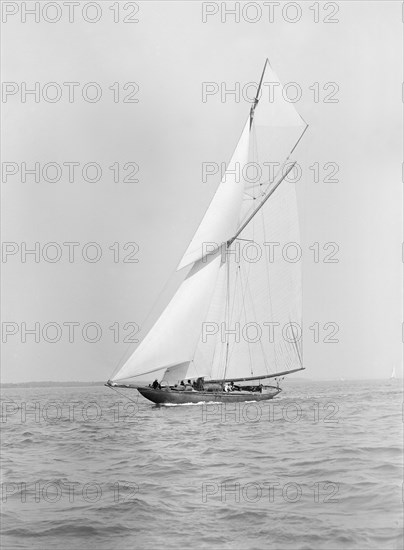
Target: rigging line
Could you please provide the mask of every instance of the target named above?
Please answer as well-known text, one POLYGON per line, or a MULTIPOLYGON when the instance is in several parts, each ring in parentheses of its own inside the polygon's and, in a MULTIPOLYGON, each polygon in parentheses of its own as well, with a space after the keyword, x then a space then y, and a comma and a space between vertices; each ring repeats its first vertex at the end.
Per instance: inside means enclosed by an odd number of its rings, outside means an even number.
MULTIPOLYGON (((247 282, 245 284, 243 289, 243 280, 242 282, 243 274, 241 269, 240 269, 241 293, 241 304, 245 304, 245 297, 247 286, 247 282)), ((237 322, 240 324, 242 313, 242 309, 240 305, 239 304, 239 309, 237 317, 237 322)), ((230 359, 231 359, 236 350, 235 344, 230 352, 230 359)), ((247 277, 244 279, 247 281, 247 277)))
MULTIPOLYGON (((203 346, 197 348, 197 351, 199 351, 203 357, 203 360, 206 361, 206 357, 208 357, 208 361, 210 361, 212 367, 211 370, 211 376, 216 362, 215 360, 219 353, 218 362, 219 368, 222 362, 222 358, 221 354, 222 350, 222 346, 220 344, 220 333, 219 331, 219 336, 215 340, 213 344, 213 352, 209 352, 209 349, 205 354, 202 350, 203 346)), ((221 311, 221 305, 220 307, 219 305, 220 309, 221 311)))
MULTIPOLYGON (((234 283, 233 296, 232 303, 230 306, 231 297, 230 288, 231 284, 230 275, 230 258, 231 257, 227 256, 228 270, 227 274, 228 276, 228 283, 227 281, 228 289, 228 328, 230 328, 233 318, 236 301, 237 289, 239 279, 240 263, 240 259, 237 263, 236 259, 234 261, 238 264, 236 267, 236 273, 234 283)), ((232 350, 229 355, 230 344, 231 343, 227 342, 226 351, 226 362, 224 374, 224 378, 225 378, 229 363, 229 360, 232 355, 232 350)), ((237 259, 237 251, 236 253, 236 257, 237 259)))
MULTIPOLYGON (((254 126, 250 131, 250 137, 249 148, 248 152, 247 165, 251 163, 248 162, 251 155, 253 159, 254 158, 256 147, 256 130, 254 126)), ((250 183, 245 177, 243 177, 244 181, 244 195, 248 195, 246 196, 250 198, 243 198, 243 201, 251 199, 251 200, 255 200, 254 191, 255 187, 256 187, 254 182, 250 183), (250 191, 254 194, 252 195, 247 191, 250 191)), ((242 168, 245 169, 245 167, 242 168)))
MULTIPOLYGON (((307 130, 309 126, 299 114, 299 116, 303 121, 306 125, 303 130, 299 137, 290 151, 282 164, 279 168, 274 176, 274 180, 276 180, 280 172, 284 167, 304 135, 307 130)), ((280 182, 274 185, 273 188, 268 190, 268 188, 261 194, 269 193, 268 198, 276 188, 285 178, 293 168, 296 163, 297 162, 293 162, 291 166, 283 176, 280 182)), ((242 222, 240 227, 243 228, 238 231, 240 232, 249 222, 249 221, 254 214, 254 212, 251 217, 248 218, 246 222, 242 222)), ((261 183, 260 187, 263 185, 270 184, 272 181, 261 183)), ((256 212, 267 199, 265 198, 255 212, 256 212)), ((269 61, 267 59, 268 63, 269 65, 269 61)), ((255 132, 255 126, 254 129, 255 132)))
MULTIPOLYGON (((214 358, 218 355, 218 359, 217 364, 218 365, 217 370, 218 376, 222 368, 224 348, 223 343, 221 340, 221 331, 215 345, 214 358)), ((221 299, 220 308, 220 319, 225 319, 226 311, 226 303, 225 298, 223 302, 221 299)), ((226 266, 221 266, 221 269, 226 269, 226 266)), ((223 296, 226 298, 226 295, 223 296)))
MULTIPOLYGON (((299 137, 282 164, 276 174, 275 179, 279 173, 280 170, 283 169, 303 137, 303 136, 307 130, 309 125, 302 119, 305 123, 306 125, 299 137)), ((299 117, 302 118, 300 115, 299 113, 299 117)))
MULTIPOLYGON (((293 337, 294 337, 292 344, 295 348, 295 350, 298 356, 300 365, 302 366, 303 365, 301 353, 298 340, 296 338, 295 333, 294 326, 292 326, 292 322, 289 315, 289 323, 292 328, 293 337)), ((301 341, 303 338, 303 332, 301 335, 301 341)), ((303 330, 302 327, 301 330, 303 330)))
MULTIPOLYGON (((254 124, 252 131, 251 149, 252 149, 251 153, 253 161, 259 166, 258 153, 258 149, 257 130, 254 124)), ((244 187, 253 193, 253 195, 248 195, 253 199, 251 200, 256 200, 266 194, 261 189, 263 184, 259 180, 258 182, 252 183, 251 187, 244 187)), ((254 211, 254 204, 252 204, 245 214, 244 220, 248 216, 249 212, 254 211)), ((246 189, 245 191, 246 195, 247 193, 246 189)))
POLYGON ((279 181, 275 184, 258 206, 241 226, 236 233, 228 242, 229 246, 245 228, 259 211, 279 186, 293 168, 296 163, 295 161, 279 181))
POLYGON ((108 387, 127 399, 137 404, 139 402, 132 399, 126 395, 118 391, 114 386, 109 386, 108 384, 107 388, 108 387))
MULTIPOLYGON (((262 340, 260 337, 260 347, 266 371, 269 375, 269 366, 267 358, 265 352, 262 340)), ((247 287, 250 294, 250 298, 252 306, 253 312, 254 317, 257 318, 257 316, 253 298, 250 285, 247 279, 247 287)), ((259 165, 260 160, 258 147, 256 146, 254 153, 254 159, 259 165)), ((256 220, 254 220, 252 226, 253 233, 252 238, 253 236, 253 243, 256 232, 256 220)), ((260 190, 262 194, 266 194, 261 191, 261 184, 260 182, 258 190, 260 190)), ((266 242, 265 231, 264 232, 264 242, 266 242)), ((263 210, 261 210, 262 215, 263 217, 263 210)), ((250 344, 249 346, 249 352, 250 350, 250 344)), ((257 145, 256 143, 255 141, 255 145, 257 145)))
MULTIPOLYGON (((247 322, 246 303, 246 296, 248 285, 248 279, 250 275, 251 269, 251 263, 248 264, 248 269, 246 269, 240 258, 239 266, 241 286, 241 303, 239 306, 239 310, 237 318, 238 323, 240 324, 242 316, 243 310, 244 308, 245 318, 247 322), (242 280, 243 276, 245 280, 245 284, 243 289, 243 282, 242 280), (243 270, 247 273, 243 273, 242 269, 243 270)), ((253 160, 256 160, 258 156, 258 150, 256 146, 256 130, 254 126, 253 130, 252 149, 252 156, 253 160)), ((252 227, 252 239, 245 239, 237 237, 237 240, 249 242, 254 242, 255 229, 255 225, 253 222, 252 227)), ((248 341, 248 347, 250 359, 250 368, 252 372, 253 367, 253 363, 251 353, 250 344, 248 341)), ((230 358, 232 357, 237 347, 234 345, 230 353, 230 358)))
MULTIPOLYGON (((248 347, 250 359, 250 368, 251 374, 253 377, 254 364, 253 359, 251 355, 251 348, 249 340, 248 343, 248 347)), ((252 239, 255 244, 255 224, 256 226, 255 219, 252 224, 252 239)), ((246 321, 248 323, 247 316, 245 305, 245 299, 243 302, 246 321)), ((255 153, 255 157, 253 157, 258 159, 258 152, 256 149, 255 153)), ((248 290, 250 288, 248 279, 247 280, 247 286, 248 290)), ((253 305, 253 311, 254 317, 256 317, 255 310, 253 305)), ((251 268, 250 266, 249 274, 248 278, 250 278, 249 277, 251 273, 251 268)), ((253 300, 251 295, 251 300, 252 304, 253 304, 253 300)))
MULTIPOLYGON (((218 365, 217 370, 217 374, 220 374, 220 370, 223 362, 223 352, 224 348, 221 341, 221 332, 218 338, 215 343, 213 357, 213 366, 216 357, 218 357, 216 364, 218 365)), ((219 310, 219 315, 218 319, 225 318, 225 303, 220 299, 219 310)), ((226 269, 222 265, 220 269, 226 269)))
MULTIPOLYGON (((260 346, 266 371, 269 373, 269 367, 263 344, 261 337, 259 341, 260 342, 260 346)), ((250 285, 248 281, 247 286, 250 296, 254 318, 257 319, 257 315, 255 306, 252 293, 250 285)), ((256 220, 254 220, 253 225, 253 239, 255 235, 256 221, 256 220)))
MULTIPOLYGON (((223 358, 225 346, 221 345, 224 342, 221 342, 221 327, 220 329, 219 336, 215 343, 213 348, 213 352, 211 360, 212 366, 212 370, 215 363, 215 359, 219 353, 218 363, 219 367, 218 374, 220 371, 220 366, 223 364, 224 360, 223 358)), ((222 318, 226 319, 226 310, 227 296, 228 286, 226 282, 226 293, 224 307, 224 313, 223 318, 220 313, 218 319, 222 318)), ((227 264, 229 259, 226 254, 226 264, 227 264)), ((227 265, 225 267, 224 269, 227 269, 227 265)))
MULTIPOLYGON (((275 173, 273 178, 271 179, 266 180, 259 183, 259 186, 270 186, 276 179, 279 174, 279 173, 284 167, 286 163, 287 158, 282 165, 280 167, 276 173, 275 173)), ((268 193, 268 188, 265 190, 261 191, 261 195, 266 195, 267 191, 268 193)))
MULTIPOLYGON (((263 343, 261 337, 259 341, 260 342, 260 346, 264 361, 265 367, 269 375, 269 368, 268 363, 263 346, 263 343)), ((254 317, 257 318, 255 307, 252 294, 250 285, 248 283, 248 289, 250 297, 253 313, 254 317)))
MULTIPOLYGON (((260 345, 264 363, 266 371, 269 375, 270 366, 267 358, 265 352, 262 341, 260 341, 260 345)), ((264 212, 261 208, 261 219, 263 226, 263 234, 264 238, 262 242, 267 242, 265 231, 264 212)), ((255 159, 258 165, 260 165, 260 160, 259 151, 257 145, 255 153, 255 159)), ((261 191, 261 196, 265 196, 268 189, 263 189, 263 185, 260 181, 259 187, 260 193, 261 191)), ((268 280, 268 293, 269 291, 269 278, 268 280)), ((268 265, 266 265, 267 274, 268 272, 268 265)), ((269 65, 269 60, 268 63, 269 65)), ((266 247, 265 248, 266 251, 266 247)))
MULTIPOLYGON (((266 246, 264 246, 266 259, 265 263, 266 267, 267 283, 269 303, 270 314, 270 318, 273 319, 273 308, 271 292, 271 278, 270 274, 269 263, 268 250, 266 246)), ((267 242, 266 235, 265 219, 263 210, 261 210, 261 220, 263 228, 264 242, 267 242)), ((277 351, 277 347, 274 341, 274 359, 276 367, 278 364, 277 351)))
MULTIPOLYGON (((251 303, 253 315, 256 320, 257 315, 252 294, 251 289, 249 282, 249 278, 251 273, 251 269, 252 267, 250 262, 248 266, 248 270, 246 269, 244 264, 242 262, 242 270, 246 271, 245 276, 242 272, 242 275, 245 279, 245 283, 244 292, 242 296, 242 304, 244 308, 245 314, 246 316, 246 309, 245 307, 247 290, 249 293, 249 299, 251 303)), ((263 346, 262 340, 260 338, 260 345, 265 367, 269 375, 269 368, 267 360, 263 346)), ((239 318, 240 322, 243 311, 244 310, 240 309, 239 318)), ((252 227, 253 229, 253 238, 255 234, 255 222, 252 227)), ((231 356, 234 351, 235 347, 231 352, 231 356)), ((253 368, 253 361, 251 361, 251 365, 253 368)))
MULTIPOLYGON (((296 142, 288 154, 283 162, 279 167, 275 174, 274 173, 273 181, 275 181, 283 170, 288 162, 291 156, 300 142, 308 128, 309 124, 305 123, 306 125, 296 142)), ((268 192, 268 188, 271 183, 272 183, 270 179, 268 182, 264 182, 259 185, 268 185, 267 189, 261 193, 264 195, 268 192)), ((294 161, 293 165, 297 163, 295 162, 294 161)), ((303 119, 302 120, 305 122, 303 119)))
POLYGON ((298 145, 303 137, 308 128, 308 124, 302 119, 305 123, 306 125, 292 148, 287 155, 284 161, 280 167, 279 168, 275 176, 275 180, 279 173, 284 167, 285 165, 288 161, 298 145))
MULTIPOLYGON (((234 261, 236 265, 236 271, 233 288, 233 292, 231 293, 230 292, 231 281, 230 278, 230 262, 231 256, 227 255, 228 267, 228 283, 229 301, 228 322, 230 328, 231 322, 232 324, 236 300, 237 290, 239 278, 239 273, 240 269, 239 268, 240 261, 241 260, 237 261, 237 251, 235 251, 235 257, 234 261), (231 298, 231 294, 233 295, 231 307, 230 304, 231 298)), ((228 348, 230 345, 228 342, 228 348)), ((226 366, 226 372, 227 370, 227 364, 226 366)))
MULTIPOLYGON (((260 163, 260 157, 259 153, 257 135, 257 130, 254 126, 254 138, 255 136, 254 145, 254 159, 259 167, 260 163)), ((260 339, 260 346, 263 359, 266 371, 269 373, 269 365, 267 359, 262 341, 260 339)), ((261 197, 266 195, 267 189, 263 189, 263 183, 260 181, 257 189, 257 193, 259 191, 261 197)), ((253 221, 253 240, 255 233, 255 224, 253 221)), ((266 242, 265 233, 265 225, 264 227, 264 238, 263 242, 266 242)), ((261 210, 262 214, 262 221, 263 219, 263 210, 261 210)), ((253 308, 255 316, 256 315, 254 306, 253 308)), ((251 302, 253 303, 252 295, 251 297, 251 302)), ((269 62, 267 58, 268 65, 269 62)), ((258 194, 257 197, 258 199, 258 194)))
MULTIPOLYGON (((253 370, 253 362, 251 352, 250 342, 248 341, 247 340, 248 348, 250 363, 250 368, 251 376, 253 376, 254 375, 253 370)), ((248 322, 247 317, 246 307, 245 305, 245 301, 243 298, 243 303, 244 315, 245 321, 248 322)), ((241 318, 241 315, 240 316, 241 318)))
POLYGON ((237 287, 239 276, 239 266, 237 266, 236 270, 236 274, 234 284, 233 302, 231 310, 230 319, 231 320, 233 319, 233 315, 235 306, 236 298, 237 287))
POLYGON ((211 372, 211 376, 212 374, 214 365, 219 365, 219 368, 222 363, 222 354, 223 348, 220 344, 220 335, 218 339, 216 339, 213 349, 213 352, 211 360, 212 367, 211 372), (218 357, 217 361, 216 357, 218 357))
MULTIPOLYGON (((225 315, 227 327, 229 327, 230 319, 229 317, 230 313, 230 264, 229 259, 230 258, 226 257, 226 274, 227 278, 226 289, 226 317, 225 315)), ((226 352, 224 368, 224 374, 223 379, 225 379, 228 363, 229 343, 227 340, 226 345, 226 352)), ((226 251, 227 251, 229 247, 226 247, 226 251)))
MULTIPOLYGON (((244 274, 241 271, 241 277, 244 277, 245 281, 244 290, 242 291, 241 298, 241 305, 238 316, 238 322, 240 323, 243 311, 243 308, 246 313, 245 302, 246 304, 246 296, 248 285, 248 279, 250 272, 251 267, 249 264, 248 269, 248 273, 244 274)), ((235 346, 231 352, 231 356, 232 356, 235 350, 235 346)), ((243 265, 241 269, 246 271, 243 265)), ((251 359, 250 366, 251 368, 252 366, 252 361, 251 359)))
MULTIPOLYGON (((276 175, 277 177, 279 170, 275 175, 274 179, 272 180, 265 181, 258 184, 260 192, 260 194, 256 196, 258 197, 252 197, 254 201, 261 197, 265 197, 267 193, 270 189, 269 188, 275 179, 276 181, 276 175), (268 186, 267 187, 264 191, 260 188, 264 186, 268 186)), ((256 187, 257 187, 257 185, 253 186, 256 187)), ((253 188, 253 187, 251 188, 252 190, 253 188)))
MULTIPOLYGON (((229 329, 233 319, 234 312, 236 301, 237 290, 239 278, 239 272, 240 270, 238 265, 236 268, 236 272, 234 284, 233 298, 230 312, 230 302, 229 305, 229 311, 228 324, 229 322, 228 329, 229 329)), ((230 358, 233 355, 231 350, 229 355, 230 344, 227 340, 226 353, 226 365, 224 373, 224 378, 225 380, 230 358)), ((229 289, 230 287, 230 272, 229 274, 229 289)), ((230 271, 230 264, 229 266, 229 273, 230 271)), ((228 339, 228 334, 227 337, 228 339)))
MULTIPOLYGON (((257 165, 258 163, 258 154, 257 139, 256 128, 254 125, 253 131, 252 150, 252 156, 254 160, 257 159, 257 165)), ((254 192, 254 186, 253 189, 254 199, 256 199, 255 192, 256 194, 256 189, 254 192)))
POLYGON ((271 185, 276 181, 279 176, 283 171, 290 157, 290 154, 279 167, 278 170, 274 173, 273 178, 268 180, 269 181, 260 182, 259 185, 259 190, 261 191, 260 195, 255 198, 264 197, 265 197, 267 193, 271 191, 271 185))
MULTIPOLYGON (((240 261, 240 275, 241 297, 241 301, 244 302, 247 289, 247 281, 251 267, 250 263, 248 266, 248 273, 246 276, 246 282, 244 288, 243 287, 243 280, 242 282, 243 274, 242 270, 243 268, 243 263, 242 265, 240 261)), ((240 308, 237 319, 239 323, 240 323, 242 312, 240 308)), ((235 350, 235 345, 231 351, 230 350, 230 355, 229 360, 232 357, 235 350)))

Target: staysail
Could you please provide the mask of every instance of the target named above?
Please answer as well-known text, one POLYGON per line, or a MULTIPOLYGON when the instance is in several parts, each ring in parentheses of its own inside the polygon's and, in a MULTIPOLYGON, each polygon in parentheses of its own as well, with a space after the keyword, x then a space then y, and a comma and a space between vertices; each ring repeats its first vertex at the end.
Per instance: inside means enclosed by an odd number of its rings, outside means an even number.
POLYGON ((250 120, 248 119, 244 127, 242 134, 222 180, 197 230, 178 267, 180 269, 197 260, 206 254, 206 243, 220 243, 225 242, 232 237, 238 226, 240 213, 244 190, 244 180, 239 176, 240 168, 246 165, 248 161, 250 129, 249 131, 250 120))
POLYGON ((254 103, 226 172, 196 232, 177 269, 191 265, 190 271, 166 308, 134 352, 113 378, 113 382, 143 380, 157 378, 171 384, 183 379, 201 376, 212 379, 232 379, 246 377, 269 376, 275 372, 293 371, 302 367, 301 328, 301 259, 294 256, 299 250, 299 231, 294 184, 283 180, 290 169, 285 163, 301 138, 307 126, 285 94, 278 78, 266 60, 254 103), (250 181, 245 177, 237 177, 249 163, 272 167, 271 177, 263 176, 250 181), (267 96, 263 94, 266 89, 273 91, 267 96), (289 256, 284 259, 285 246, 289 256))

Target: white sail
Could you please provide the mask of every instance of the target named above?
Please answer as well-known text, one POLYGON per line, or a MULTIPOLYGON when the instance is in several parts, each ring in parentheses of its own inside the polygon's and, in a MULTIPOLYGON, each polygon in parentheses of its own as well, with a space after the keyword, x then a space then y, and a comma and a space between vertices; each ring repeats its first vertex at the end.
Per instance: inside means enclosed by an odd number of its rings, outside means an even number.
POLYGON ((271 127, 290 128, 299 126, 303 129, 306 124, 294 106, 297 100, 297 95, 290 90, 299 90, 299 86, 294 83, 289 83, 287 87, 283 86, 279 78, 272 68, 267 58, 262 77, 258 100, 254 115, 254 125, 266 128, 271 127))
POLYGON ((258 181, 247 181, 245 189, 244 201, 240 217, 240 225, 255 208, 257 199, 265 195, 268 191, 288 168, 286 164, 290 159, 290 155, 307 127, 306 123, 296 110, 295 105, 290 99, 294 99, 292 92, 295 86, 289 85, 285 89, 267 60, 265 64, 258 93, 259 101, 252 110, 253 120, 251 129, 249 162, 257 167, 254 173, 262 174, 258 181))
POLYGON ((228 306, 223 310, 213 357, 211 378, 216 379, 264 376, 282 371, 302 368, 301 329, 302 321, 301 284, 301 253, 294 184, 283 182, 239 236, 241 240, 237 240, 230 246, 228 258, 228 306), (233 251, 238 251, 238 257, 234 256, 233 251))
POLYGON ((307 126, 288 97, 287 90, 283 86, 267 60, 263 72, 260 89, 258 93, 261 98, 253 109, 253 121, 249 118, 246 123, 239 141, 224 176, 197 230, 178 267, 179 270, 202 257, 206 251, 206 243, 215 243, 220 245, 230 239, 247 216, 256 206, 255 202, 278 178, 291 152, 307 126), (248 164, 252 171, 259 170, 263 176, 256 182, 250 183, 242 178, 248 171, 248 164))
POLYGON ((166 369, 162 378, 162 382, 168 385, 172 385, 177 384, 182 380, 187 379, 187 376, 190 365, 190 361, 188 361, 183 363, 166 369))
POLYGON ((249 129, 250 121, 248 119, 244 127, 242 134, 229 164, 221 182, 197 230, 178 267, 180 269, 201 258, 206 252, 205 247, 206 243, 215 243, 219 246, 232 237, 238 226, 241 206, 244 190, 244 182, 239 173, 246 164, 248 160, 249 144, 249 129))
POLYGON ((221 262, 220 252, 195 263, 187 276, 166 308, 132 355, 112 379, 113 382, 145 376, 190 361, 194 355, 202 324, 210 304, 221 262))
POLYGON ((211 377, 212 372, 217 372, 218 366, 222 364, 224 359, 223 355, 225 351, 218 336, 219 327, 225 318, 226 301, 228 284, 227 267, 225 261, 222 261, 217 279, 215 291, 212 298, 209 309, 202 325, 201 332, 194 358, 194 364, 197 371, 200 372, 207 368, 206 376, 211 377))
MULTIPOLYGON (((302 368, 301 329, 302 321, 301 286, 301 258, 296 263, 283 258, 281 251, 286 244, 288 252, 301 251, 296 200, 294 185, 285 180, 240 234, 228 251, 227 257, 229 265, 222 264, 211 306, 205 321, 195 356, 195 362, 200 369, 206 363, 211 364, 210 378, 217 379, 266 375, 279 371, 302 368), (247 258, 248 250, 260 252, 261 256, 255 263, 247 258), (238 250, 240 257, 236 262, 235 254, 238 250), (268 243, 280 243, 276 246, 268 243)), ((256 165, 262 170, 265 165, 271 165, 272 180, 262 178, 252 185, 245 181, 244 194, 239 217, 239 228, 259 206, 288 168, 285 164, 307 126, 296 110, 292 102, 286 100, 281 83, 267 61, 264 68, 259 93, 260 99, 252 111, 251 135, 248 162, 256 165)))
POLYGON ((212 379, 229 379, 260 376, 302 368, 301 323, 302 314, 301 293, 301 258, 293 261, 293 253, 301 251, 294 184, 285 180, 278 186, 285 163, 307 127, 291 102, 285 100, 279 80, 266 61, 260 87, 261 99, 253 105, 250 115, 226 172, 206 213, 180 263, 178 269, 193 264, 189 274, 157 321, 129 359, 113 378, 114 382, 128 379, 154 377, 171 384, 183 379, 202 376, 212 379), (278 176, 271 181, 261 180, 251 185, 240 176, 246 163, 252 161, 259 164, 272 163, 278 176), (203 247, 205 243, 215 243, 218 247, 230 241, 230 245, 214 252, 203 247), (271 83, 274 97, 263 97, 263 91, 271 83), (285 245, 292 256, 282 256, 285 245), (260 255, 254 262, 254 254, 260 255))

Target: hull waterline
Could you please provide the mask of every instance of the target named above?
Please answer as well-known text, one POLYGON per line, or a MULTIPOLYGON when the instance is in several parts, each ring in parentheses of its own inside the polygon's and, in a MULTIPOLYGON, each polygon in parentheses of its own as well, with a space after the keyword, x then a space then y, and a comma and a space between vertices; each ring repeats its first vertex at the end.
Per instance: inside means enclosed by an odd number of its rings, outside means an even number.
POLYGON ((232 392, 214 391, 177 391, 162 389, 155 389, 148 387, 137 387, 139 393, 147 399, 157 404, 186 404, 193 403, 216 402, 230 403, 250 401, 265 401, 273 398, 282 390, 279 388, 271 388, 271 390, 263 392, 237 391, 232 392))

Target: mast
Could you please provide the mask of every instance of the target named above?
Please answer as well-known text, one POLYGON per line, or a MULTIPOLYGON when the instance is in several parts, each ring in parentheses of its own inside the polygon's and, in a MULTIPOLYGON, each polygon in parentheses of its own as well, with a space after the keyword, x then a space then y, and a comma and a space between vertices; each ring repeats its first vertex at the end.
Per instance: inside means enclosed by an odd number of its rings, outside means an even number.
POLYGON ((269 64, 269 62, 268 57, 265 62, 259 84, 257 88, 256 96, 255 96, 253 104, 251 107, 250 112, 250 131, 252 126, 254 116, 254 112, 259 100, 259 97, 261 90, 263 79, 266 69, 267 64, 269 64))

